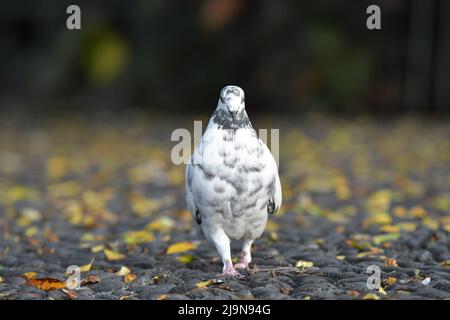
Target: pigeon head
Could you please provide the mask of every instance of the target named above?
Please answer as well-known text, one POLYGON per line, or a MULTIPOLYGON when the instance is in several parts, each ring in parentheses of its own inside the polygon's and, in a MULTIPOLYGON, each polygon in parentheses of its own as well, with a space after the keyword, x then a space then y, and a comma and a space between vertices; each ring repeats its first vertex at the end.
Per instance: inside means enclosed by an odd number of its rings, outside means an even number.
POLYGON ((227 112, 234 118, 238 114, 244 110, 245 110, 245 96, 244 92, 240 87, 231 85, 225 87, 221 90, 219 98, 218 109, 221 109, 227 112))

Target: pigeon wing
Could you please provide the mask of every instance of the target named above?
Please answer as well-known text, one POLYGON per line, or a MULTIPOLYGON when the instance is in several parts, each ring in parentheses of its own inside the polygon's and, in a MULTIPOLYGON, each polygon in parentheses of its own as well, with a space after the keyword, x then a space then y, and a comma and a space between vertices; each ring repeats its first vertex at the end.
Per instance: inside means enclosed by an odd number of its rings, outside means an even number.
POLYGON ((282 192, 280 180, 278 173, 278 168, 275 160, 273 156, 267 146, 261 141, 264 149, 264 153, 265 161, 268 171, 268 176, 271 177, 271 181, 269 181, 268 195, 269 199, 267 205, 267 211, 272 214, 276 213, 281 206, 282 202, 282 192))
POLYGON ((186 165, 185 180, 185 193, 187 205, 188 210, 190 211, 195 221, 199 224, 201 224, 201 216, 199 210, 195 204, 195 199, 194 195, 192 191, 192 187, 193 175, 195 174, 193 164, 192 166, 191 161, 190 160, 187 166, 186 165))

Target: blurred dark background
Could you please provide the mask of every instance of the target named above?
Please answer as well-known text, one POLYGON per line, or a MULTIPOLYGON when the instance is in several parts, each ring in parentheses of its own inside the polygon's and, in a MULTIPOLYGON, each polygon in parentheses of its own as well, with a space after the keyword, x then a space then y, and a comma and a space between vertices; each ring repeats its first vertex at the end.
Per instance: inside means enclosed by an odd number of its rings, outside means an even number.
POLYGON ((2 1, 0 13, 0 109, 18 111, 30 114, 60 111, 92 112, 102 110, 117 112, 128 110, 141 110, 165 114, 176 113, 210 113, 215 106, 219 90, 226 84, 242 85, 253 111, 294 113, 311 111, 348 114, 363 113, 378 114, 403 113, 445 114, 450 111, 450 1, 436 0, 333 1, 327 0, 301 1, 250 0, 154 1, 68 1, 2 1), (382 30, 367 30, 366 25, 366 7, 374 3, 381 7, 382 30), (74 3, 81 7, 82 29, 70 31, 66 27, 66 7, 74 3))

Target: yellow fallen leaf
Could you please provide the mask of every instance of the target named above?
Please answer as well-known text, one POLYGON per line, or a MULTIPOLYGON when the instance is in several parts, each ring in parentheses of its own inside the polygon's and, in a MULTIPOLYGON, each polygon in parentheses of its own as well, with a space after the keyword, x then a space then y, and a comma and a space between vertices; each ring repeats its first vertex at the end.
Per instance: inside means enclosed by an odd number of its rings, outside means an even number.
POLYGON ((157 300, 166 300, 170 297, 166 294, 162 294, 155 299, 157 300))
POLYGON ((196 259, 195 256, 191 255, 183 255, 179 257, 177 257, 177 261, 178 260, 183 263, 186 264, 193 262, 196 259))
POLYGON ((377 245, 381 244, 388 241, 391 241, 399 239, 400 235, 400 233, 388 233, 386 234, 374 236, 372 239, 372 242, 377 245))
POLYGON ((384 282, 388 285, 392 285, 396 283, 397 281, 398 280, 394 277, 388 277, 384 282))
POLYGON ((365 295, 362 299, 365 300, 380 300, 380 297, 377 295, 373 293, 369 293, 365 295))
POLYGON ((124 259, 125 257, 124 255, 118 252, 112 250, 106 249, 104 251, 105 257, 106 255, 107 260, 111 261, 115 261, 124 259))
POLYGON ((450 267, 450 260, 446 260, 442 262, 441 261, 441 266, 446 267, 450 267))
POLYGON ((278 239, 278 235, 277 232, 271 231, 273 232, 269 232, 269 236, 272 241, 278 241, 279 237, 278 239))
POLYGON ((307 268, 313 267, 314 263, 310 261, 306 261, 300 260, 295 264, 295 267, 299 268, 303 270, 307 268))
POLYGON ((397 233, 401 231, 400 227, 396 225, 385 225, 380 228, 381 231, 389 233, 397 233))
POLYGON ((168 217, 161 217, 147 225, 146 229, 154 231, 159 231, 165 233, 170 232, 173 228, 175 224, 174 220, 168 217))
POLYGON ((387 294, 384 289, 380 286, 380 289, 379 287, 378 292, 384 295, 388 295, 387 294))
POLYGON ((59 156, 55 156, 48 159, 47 164, 47 174, 50 178, 55 179, 62 177, 67 174, 68 170, 68 162, 66 158, 59 156))
POLYGON ((128 284, 129 283, 130 283, 136 279, 138 277, 135 274, 129 273, 125 275, 124 276, 124 282, 128 284))
POLYGON ((439 227, 439 223, 435 219, 428 217, 427 217, 422 220, 422 222, 423 224, 432 230, 437 230, 439 227))
POLYGON ((279 230, 280 229, 280 225, 277 223, 271 220, 269 220, 266 227, 266 230, 271 232, 275 232, 279 230))
POLYGON ((32 237, 37 234, 38 230, 38 228, 34 226, 34 227, 27 228, 25 231, 25 235, 28 237, 32 237))
POLYGON ((99 245, 92 247, 91 250, 93 253, 96 253, 104 250, 105 249, 104 245, 99 245))
POLYGON ((191 242, 179 242, 173 244, 168 247, 166 253, 168 254, 172 254, 184 252, 191 250, 193 250, 197 248, 198 244, 191 242))
POLYGON ((131 271, 130 269, 125 266, 122 266, 120 270, 115 273, 116 275, 120 276, 124 276, 130 273, 131 271))
POLYGON ((95 259, 95 257, 93 257, 90 262, 89 264, 84 265, 80 267, 80 272, 85 272, 90 271, 93 263, 95 259))
POLYGON ((344 255, 340 255, 336 256, 336 259, 341 260, 345 260, 346 258, 346 256, 344 255))
POLYGON ((388 213, 384 213, 380 212, 381 213, 377 213, 369 217, 364 220, 364 226, 377 224, 380 225, 387 225, 392 223, 392 218, 388 213))
POLYGON ((423 218, 427 216, 427 213, 424 208, 418 205, 409 209, 408 212, 409 216, 416 218, 423 218))
POLYGON ((211 285, 223 283, 225 281, 218 279, 210 279, 205 281, 199 282, 195 284, 197 288, 202 288, 207 287, 211 285))
POLYGON ((0 283, 4 282, 4 278, 0 276, 0 283))
POLYGON ((144 230, 139 230, 141 231, 130 231, 123 234, 124 242, 131 245, 134 244, 139 244, 153 241, 154 239, 152 232, 144 230))

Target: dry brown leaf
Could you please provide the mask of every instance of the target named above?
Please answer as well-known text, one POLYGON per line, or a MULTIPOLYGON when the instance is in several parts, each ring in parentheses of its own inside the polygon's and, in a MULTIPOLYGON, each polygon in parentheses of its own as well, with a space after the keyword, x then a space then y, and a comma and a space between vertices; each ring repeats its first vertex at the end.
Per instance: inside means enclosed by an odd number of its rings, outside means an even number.
POLYGON ((30 286, 33 286, 41 290, 46 291, 61 289, 66 287, 66 283, 58 279, 52 278, 31 278, 33 279, 28 279, 26 284, 30 286))
POLYGON ((361 294, 357 291, 355 290, 348 290, 347 289, 346 294, 353 297, 357 297, 361 294))
POLYGON ((130 273, 125 275, 124 276, 124 282, 128 284, 129 283, 130 283, 136 279, 138 277, 134 274, 130 273))
POLYGON ((22 277, 28 280, 35 278, 36 278, 37 274, 36 272, 27 272, 23 274, 22 273, 22 277))
POLYGON ((384 263, 386 267, 398 267, 398 265, 396 259, 392 258, 388 258, 385 262, 386 263, 384 263))
POLYGON ((78 296, 77 292, 75 290, 65 289, 63 287, 62 291, 71 299, 76 299, 78 296))
POLYGON ((90 275, 81 281, 81 286, 84 286, 96 283, 99 283, 100 281, 99 277, 94 275, 90 275))

